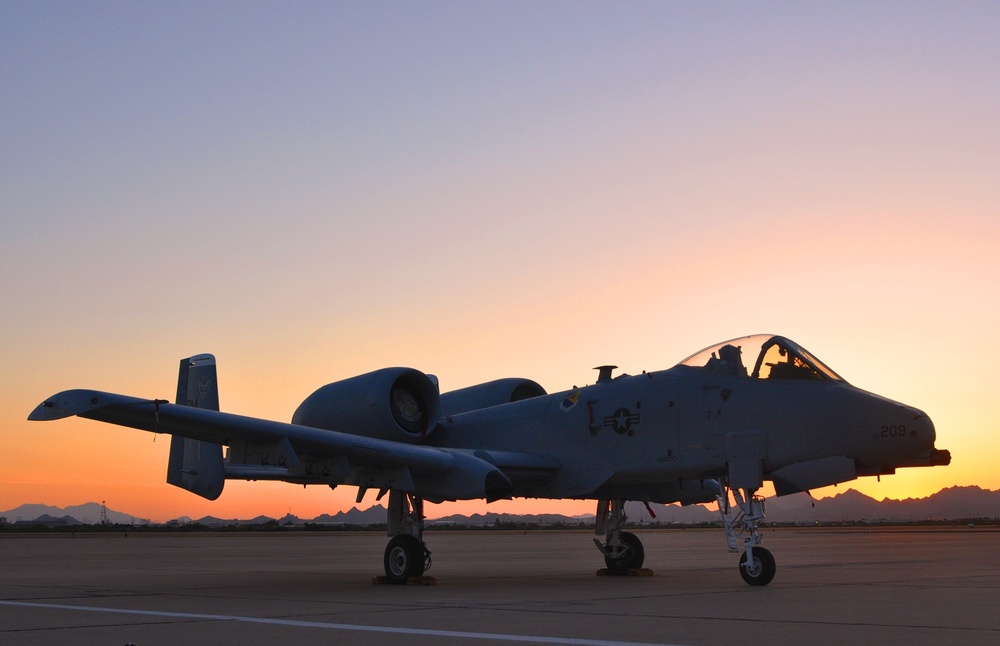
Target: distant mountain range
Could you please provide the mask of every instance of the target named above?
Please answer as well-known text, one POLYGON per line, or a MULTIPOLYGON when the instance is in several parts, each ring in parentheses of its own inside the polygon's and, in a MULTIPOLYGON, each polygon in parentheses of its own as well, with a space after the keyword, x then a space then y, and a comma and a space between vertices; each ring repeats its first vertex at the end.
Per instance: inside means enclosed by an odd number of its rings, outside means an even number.
POLYGON ((946 488, 926 498, 897 500, 886 499, 880 502, 851 489, 839 495, 813 502, 805 493, 766 501, 766 512, 770 520, 786 522, 828 522, 861 520, 874 521, 894 521, 947 520, 1000 518, 1000 491, 991 491, 974 486, 946 488))
MULTIPOLYGON (((1000 492, 971 486, 947 488, 926 498, 878 501, 851 489, 832 497, 814 501, 805 494, 767 499, 766 504, 767 519, 771 522, 815 523, 868 521, 873 522, 908 522, 926 520, 1000 519, 1000 492)), ((324 514, 312 519, 301 519, 290 514, 277 519, 264 516, 238 521, 207 516, 199 519, 178 518, 167 524, 185 524, 196 523, 208 526, 280 524, 299 525, 310 523, 325 525, 376 525, 385 523, 385 507, 376 505, 364 510, 355 508, 332 515, 324 514)), ((26 522, 49 525, 97 524, 101 522, 102 505, 98 503, 61 508, 38 504, 23 505, 0 514, 9 523, 26 522)), ((687 506, 651 504, 648 509, 643 503, 629 502, 625 508, 630 521, 669 524, 694 524, 719 522, 719 512, 700 505, 687 506)), ((591 525, 594 515, 568 516, 556 514, 488 514, 454 515, 428 520, 428 525, 450 526, 455 525, 483 526, 493 524, 515 523, 591 525)), ((106 509, 108 523, 148 525, 152 522, 125 513, 106 509)))
MULTIPOLYGON (((83 524, 100 524, 102 520, 102 503, 91 502, 83 504, 62 508, 41 504, 25 504, 11 510, 0 512, 0 517, 5 517, 8 523, 13 523, 29 521, 41 524, 62 524, 66 525, 83 524)), ((153 523, 149 520, 107 508, 106 513, 108 523, 113 524, 148 525, 153 523)))

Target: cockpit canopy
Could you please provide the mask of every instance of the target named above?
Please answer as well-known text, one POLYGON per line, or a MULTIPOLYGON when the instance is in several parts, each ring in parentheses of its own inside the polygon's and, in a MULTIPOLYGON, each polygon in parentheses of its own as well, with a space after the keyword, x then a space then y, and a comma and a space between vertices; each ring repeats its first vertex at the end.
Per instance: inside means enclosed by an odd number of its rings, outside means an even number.
POLYGON ((680 365, 703 369, 731 376, 758 379, 780 379, 844 381, 840 376, 799 345, 784 337, 771 335, 754 335, 726 341, 709 347, 694 354, 682 361, 680 365), (756 360, 751 364, 744 364, 744 357, 756 360), (752 365, 752 371, 748 371, 748 365, 752 365))

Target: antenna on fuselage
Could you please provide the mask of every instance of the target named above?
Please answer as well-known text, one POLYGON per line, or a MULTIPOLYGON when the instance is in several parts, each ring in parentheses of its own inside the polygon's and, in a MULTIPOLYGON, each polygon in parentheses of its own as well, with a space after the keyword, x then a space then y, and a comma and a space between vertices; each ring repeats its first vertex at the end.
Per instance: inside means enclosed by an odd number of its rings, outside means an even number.
POLYGON ((619 367, 615 365, 603 365, 593 368, 599 371, 599 375, 596 383, 601 383, 611 381, 612 379, 611 375, 613 370, 619 367))

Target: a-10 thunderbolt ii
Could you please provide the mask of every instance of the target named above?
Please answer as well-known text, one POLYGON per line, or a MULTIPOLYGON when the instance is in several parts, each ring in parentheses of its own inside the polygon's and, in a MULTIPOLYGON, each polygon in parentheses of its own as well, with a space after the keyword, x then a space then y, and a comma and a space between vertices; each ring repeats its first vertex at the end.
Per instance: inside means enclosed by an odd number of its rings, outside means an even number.
POLYGON ((587 499, 596 501, 596 543, 610 572, 621 573, 642 567, 645 552, 639 538, 625 530, 625 501, 687 504, 717 502, 731 552, 742 550, 738 571, 749 585, 767 585, 775 575, 775 560, 762 545, 758 525, 765 515, 759 488, 769 479, 778 497, 868 476, 883 476, 903 467, 948 465, 950 453, 935 448, 935 428, 924 412, 853 387, 802 347, 782 336, 760 335, 731 340, 702 350, 668 370, 612 377, 613 366, 602 366, 595 384, 549 395, 534 381, 512 377, 440 394, 436 378, 410 368, 388 368, 322 386, 303 401, 288 424, 219 412, 215 359, 206 353, 181 360, 176 403, 87 390, 67 390, 44 401, 30 415, 29 420, 54 420, 72 415, 172 436, 166 481, 211 500, 221 495, 225 479, 277 480, 306 485, 357 486, 359 503, 369 488, 388 495, 388 543, 383 557, 387 580, 401 584, 430 566, 430 554, 423 540, 423 502, 512 498, 587 499))

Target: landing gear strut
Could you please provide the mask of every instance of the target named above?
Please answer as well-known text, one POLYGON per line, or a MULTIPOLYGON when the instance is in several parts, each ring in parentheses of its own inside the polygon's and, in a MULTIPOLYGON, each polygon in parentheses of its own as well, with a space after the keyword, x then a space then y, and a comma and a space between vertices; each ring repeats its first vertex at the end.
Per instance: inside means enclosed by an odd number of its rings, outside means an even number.
POLYGON ((422 576, 431 566, 430 552, 421 538, 424 528, 423 499, 401 491, 392 490, 389 494, 388 519, 388 535, 392 537, 384 552, 384 568, 388 583, 405 584, 409 578, 422 576))
POLYGON ((741 576, 745 582, 752 586, 764 586, 771 582, 776 572, 775 560, 769 551, 760 545, 762 538, 758 532, 757 523, 764 518, 764 508, 763 499, 755 494, 756 489, 744 488, 731 488, 738 510, 734 518, 729 515, 729 489, 727 485, 718 497, 719 510, 727 536, 729 551, 734 553, 739 551, 737 538, 745 534, 742 539, 744 551, 738 564, 741 576))
POLYGON ((635 535, 629 532, 622 531, 626 520, 623 500, 599 500, 596 517, 595 532, 598 536, 605 534, 605 543, 595 536, 594 541, 599 550, 604 554, 606 566, 609 573, 618 574, 626 574, 630 570, 637 570, 642 567, 644 560, 644 550, 640 539, 635 535))

